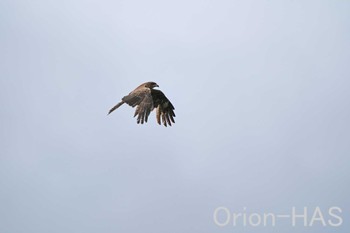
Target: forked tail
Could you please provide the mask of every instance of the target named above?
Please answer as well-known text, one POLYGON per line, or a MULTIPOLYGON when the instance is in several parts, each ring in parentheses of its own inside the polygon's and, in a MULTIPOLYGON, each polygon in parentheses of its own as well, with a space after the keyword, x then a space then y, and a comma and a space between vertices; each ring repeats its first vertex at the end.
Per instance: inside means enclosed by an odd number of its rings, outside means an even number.
POLYGON ((108 115, 118 108, 123 104, 124 104, 124 101, 122 101, 116 105, 109 110, 108 115))

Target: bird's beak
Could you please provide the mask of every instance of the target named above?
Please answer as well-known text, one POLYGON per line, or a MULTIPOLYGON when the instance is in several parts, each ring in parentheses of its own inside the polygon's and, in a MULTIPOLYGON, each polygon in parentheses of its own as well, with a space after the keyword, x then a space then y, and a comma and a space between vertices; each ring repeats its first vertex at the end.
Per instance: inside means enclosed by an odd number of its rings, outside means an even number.
POLYGON ((158 83, 157 85, 156 83, 155 87, 159 87, 158 83))

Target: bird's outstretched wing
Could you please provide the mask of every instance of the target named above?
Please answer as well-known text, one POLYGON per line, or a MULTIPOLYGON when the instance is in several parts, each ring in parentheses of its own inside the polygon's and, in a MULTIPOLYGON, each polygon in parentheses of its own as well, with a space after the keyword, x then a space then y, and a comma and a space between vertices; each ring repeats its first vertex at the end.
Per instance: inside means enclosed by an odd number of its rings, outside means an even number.
POLYGON ((151 91, 151 95, 153 99, 153 104, 155 108, 157 108, 156 116, 158 124, 162 125, 162 122, 164 126, 168 126, 167 125, 171 126, 171 123, 175 123, 174 119, 175 115, 174 111, 175 109, 171 102, 167 98, 160 90, 152 89, 151 91))
POLYGON ((151 92, 152 91, 148 88, 144 87, 139 87, 133 91, 128 95, 122 98, 122 101, 133 107, 137 106, 134 116, 135 118, 137 115, 137 124, 141 123, 142 124, 148 120, 148 115, 149 117, 150 113, 154 108, 151 92))

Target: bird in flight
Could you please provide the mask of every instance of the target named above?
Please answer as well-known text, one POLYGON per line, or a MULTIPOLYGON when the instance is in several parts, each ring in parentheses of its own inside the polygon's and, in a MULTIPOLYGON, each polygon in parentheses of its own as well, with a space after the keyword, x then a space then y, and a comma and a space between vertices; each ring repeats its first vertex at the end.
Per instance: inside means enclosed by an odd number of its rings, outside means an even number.
POLYGON ((156 109, 156 118, 159 125, 163 124, 166 128, 168 124, 170 127, 172 123, 175 123, 174 116, 175 118, 174 107, 167 97, 159 90, 153 88, 159 87, 157 83, 153 82, 146 82, 137 87, 137 88, 122 98, 121 102, 120 102, 109 110, 108 114, 112 113, 112 112, 118 108, 123 104, 126 103, 132 107, 136 107, 134 117, 138 116, 137 117, 137 122, 142 124, 147 122, 150 112, 156 109))

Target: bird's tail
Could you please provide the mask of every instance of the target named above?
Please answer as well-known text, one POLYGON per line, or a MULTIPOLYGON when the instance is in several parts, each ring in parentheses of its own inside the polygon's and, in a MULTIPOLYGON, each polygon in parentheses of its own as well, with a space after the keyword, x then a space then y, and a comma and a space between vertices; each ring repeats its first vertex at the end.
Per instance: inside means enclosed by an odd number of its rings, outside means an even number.
POLYGON ((123 104, 124 104, 124 101, 122 101, 116 105, 109 110, 108 115, 112 112, 118 108, 123 104))

